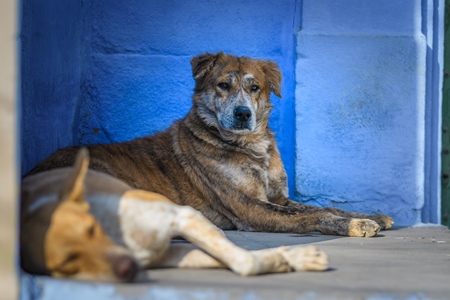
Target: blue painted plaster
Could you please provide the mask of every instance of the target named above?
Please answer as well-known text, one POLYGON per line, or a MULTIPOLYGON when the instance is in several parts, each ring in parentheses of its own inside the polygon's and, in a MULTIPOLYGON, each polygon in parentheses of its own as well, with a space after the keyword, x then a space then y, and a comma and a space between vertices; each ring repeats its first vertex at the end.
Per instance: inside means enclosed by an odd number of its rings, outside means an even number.
POLYGON ((424 204, 424 145, 425 69, 426 41, 421 32, 421 1, 355 1, 345 2, 304 0, 302 29, 298 34, 297 48, 296 129, 296 198, 301 201, 326 206, 332 206, 348 210, 372 213, 385 213, 393 216, 397 225, 410 225, 421 221, 421 209, 424 204))
MULTIPOLYGON (((59 80, 61 89, 70 88, 64 96, 35 86, 40 98, 30 92, 26 95, 28 108, 24 110, 23 169, 24 173, 46 156, 63 146, 118 142, 147 135, 166 128, 175 120, 183 117, 190 109, 194 83, 191 73, 190 58, 203 53, 223 51, 229 53, 273 60, 280 65, 284 78, 282 84, 283 99, 272 96, 275 108, 271 116, 270 125, 275 132, 282 157, 288 173, 290 190, 293 196, 294 184, 294 150, 295 130, 294 110, 295 64, 295 33, 298 28, 300 2, 294 0, 272 1, 244 1, 234 5, 220 0, 186 1, 135 0, 125 1, 85 1, 80 5, 50 2, 24 16, 23 24, 27 27, 42 27, 39 33, 57 44, 71 27, 79 36, 62 45, 49 44, 44 46, 34 44, 24 53, 24 58, 45 61, 45 65, 29 66, 24 77, 26 82, 34 82, 38 74, 60 70, 76 75, 72 91, 71 81, 44 76, 40 79, 44 85, 52 85, 59 80), (71 21, 70 25, 57 23, 41 14, 45 9, 58 15, 56 19, 71 21), (76 57, 73 62, 51 61, 55 57, 46 55, 47 48, 55 55, 76 57), (37 132, 41 123, 48 123, 46 130, 37 132), (67 11, 61 12, 56 7, 66 7, 67 11), (39 102, 43 109, 37 110, 35 106, 39 102)), ((33 35, 31 30, 23 32, 26 39, 33 35)), ((25 0, 25 7, 31 1, 25 0)))
POLYGON ((442 122, 442 98, 444 58, 443 52, 444 46, 444 16, 445 0, 422 0, 423 13, 422 24, 422 32, 426 34, 427 40, 427 61, 426 84, 425 131, 425 180, 424 184, 425 188, 425 203, 422 209, 422 222, 427 223, 441 223, 441 145, 442 138, 441 134, 442 122))
POLYGON ((21 161, 23 173, 27 171, 39 161, 50 154, 56 149, 68 146, 73 144, 73 128, 79 97, 79 90, 82 42, 81 38, 83 31, 81 26, 82 8, 79 1, 69 1, 47 0, 43 1, 23 0, 21 32, 21 97, 22 105, 21 118, 21 142, 22 154, 21 161))
POLYGON ((344 1, 332 0, 323 0, 319 1, 311 0, 303 0, 302 15, 302 31, 313 33, 344 35, 346 34, 355 35, 361 34, 366 35, 416 35, 421 26, 421 1, 417 0, 379 0, 375 1, 365 0, 348 0, 344 1))

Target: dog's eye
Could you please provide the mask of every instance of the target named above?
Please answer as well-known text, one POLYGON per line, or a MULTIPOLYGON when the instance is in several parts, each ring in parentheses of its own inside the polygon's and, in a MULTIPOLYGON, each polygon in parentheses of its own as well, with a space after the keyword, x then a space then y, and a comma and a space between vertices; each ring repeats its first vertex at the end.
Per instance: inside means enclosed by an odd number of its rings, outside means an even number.
POLYGON ((77 253, 71 253, 66 259, 64 262, 64 263, 68 263, 76 260, 79 258, 79 254, 77 253))
POLYGON ((218 87, 222 89, 223 90, 229 90, 230 86, 229 84, 225 82, 222 82, 218 84, 218 87))
POLYGON ((56 267, 55 271, 62 274, 66 276, 69 275, 73 275, 77 273, 78 273, 78 267, 76 263, 74 262, 79 259, 80 255, 77 253, 72 253, 67 256, 67 258, 56 267))
POLYGON ((56 268, 56 269, 61 270, 65 268, 73 262, 77 260, 80 256, 78 253, 74 252, 67 255, 67 256, 56 268))
POLYGON ((252 85, 251 88, 252 93, 253 92, 257 92, 259 90, 259 86, 255 85, 252 85))
POLYGON ((87 231, 87 236, 91 238, 94 237, 96 229, 95 223, 94 225, 90 226, 87 231))

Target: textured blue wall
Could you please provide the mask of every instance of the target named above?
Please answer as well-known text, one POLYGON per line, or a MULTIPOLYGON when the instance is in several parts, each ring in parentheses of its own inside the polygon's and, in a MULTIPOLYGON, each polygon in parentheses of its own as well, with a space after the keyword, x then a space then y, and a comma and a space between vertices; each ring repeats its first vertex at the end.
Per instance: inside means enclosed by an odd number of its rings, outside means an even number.
MULTIPOLYGON (((275 108, 271 116, 270 125, 275 131, 281 153, 288 172, 291 192, 293 192, 295 122, 294 118, 295 62, 295 33, 298 28, 299 4, 294 0, 272 1, 242 1, 232 5, 226 1, 215 0, 193 1, 165 1, 157 0, 99 1, 84 1, 81 10, 81 22, 69 23, 83 31, 83 37, 74 48, 37 45, 38 54, 32 49, 24 56, 36 58, 44 57, 47 65, 35 66, 26 76, 27 81, 34 81, 36 76, 47 71, 72 69, 75 75, 79 75, 78 102, 72 104, 72 99, 47 91, 39 90, 42 94, 37 101, 34 94, 27 95, 32 106, 41 101, 54 104, 55 108, 43 113, 41 119, 34 109, 24 112, 24 120, 31 133, 24 135, 23 171, 28 170, 41 159, 58 148, 71 143, 78 145, 123 141, 153 133, 166 128, 175 120, 183 117, 189 111, 194 83, 191 75, 190 58, 202 53, 222 51, 229 53, 273 60, 279 64, 283 73, 282 99, 272 96, 275 108), (36 126, 46 120, 54 125, 54 131, 49 128, 44 132, 39 132, 43 140, 48 140, 48 136, 66 136, 70 142, 59 143, 51 140, 47 143, 35 143, 36 126), (48 48, 54 52, 69 56, 78 50, 82 59, 64 64, 43 53, 48 48), (71 122, 75 108, 75 120, 71 122)), ((57 42, 72 25, 58 24, 45 20, 40 10, 35 10, 38 15, 37 25, 42 27, 42 34, 57 42), (43 27, 45 23, 56 25, 51 28, 43 27)), ((63 12, 53 8, 57 18, 72 20, 80 13, 78 7, 73 13, 63 12)), ((71 83, 63 78, 43 77, 45 85, 60 81, 62 89, 71 83)), ((34 27, 35 16, 24 16, 24 24, 34 27)), ((79 1, 71 1, 71 5, 50 3, 44 6, 65 6, 69 10, 79 1)))
POLYGON ((303 0, 302 30, 298 33, 297 54, 296 122, 297 126, 296 196, 298 200, 326 206, 333 206, 353 211, 380 212, 392 215, 397 225, 410 225, 421 221, 420 212, 424 202, 424 128, 425 88, 425 67, 426 41, 421 32, 421 1, 393 1, 389 0, 375 1, 350 0, 346 1, 325 1, 303 0))
POLYGON ((349 0, 345 1, 329 0, 238 1, 232 5, 225 1, 161 1, 151 0, 107 1, 96 0, 40 1, 23 0, 22 41, 22 172, 28 171, 39 161, 57 149, 65 146, 123 141, 165 129, 176 119, 183 117, 189 109, 194 84, 189 63, 191 57, 206 52, 224 51, 230 53, 274 60, 280 64, 283 74, 283 99, 272 96, 275 106, 269 125, 275 130, 284 163, 288 172, 291 196, 298 200, 320 205, 331 205, 350 210, 387 213, 394 216, 397 224, 411 224, 421 221, 420 212, 424 205, 425 137, 425 94, 426 42, 421 32, 430 29, 422 15, 431 0, 349 0))
POLYGON ((444 55, 444 16, 445 0, 422 0, 422 6, 423 10, 422 19, 422 32, 426 33, 427 41, 427 63, 426 82, 425 133, 425 180, 424 184, 425 194, 425 203, 422 209, 422 222, 427 223, 441 223, 441 156, 442 138, 441 134, 442 126, 442 113, 441 111, 442 99, 444 55))
POLYGON ((81 61, 81 50, 83 46, 81 38, 83 34, 82 21, 82 8, 79 1, 40 0, 23 0, 21 32, 21 68, 22 98, 21 124, 22 172, 26 172, 38 162, 56 149, 74 144, 72 132, 78 104, 81 61))

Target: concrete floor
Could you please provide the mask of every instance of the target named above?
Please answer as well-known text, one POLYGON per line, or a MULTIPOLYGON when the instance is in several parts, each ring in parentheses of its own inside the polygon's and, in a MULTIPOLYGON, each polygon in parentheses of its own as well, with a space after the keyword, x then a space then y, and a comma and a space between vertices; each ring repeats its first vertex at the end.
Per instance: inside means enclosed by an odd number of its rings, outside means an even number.
POLYGON ((226 232, 227 236, 237 244, 247 249, 258 249, 283 245, 313 244, 330 254, 330 269, 325 272, 302 272, 283 274, 273 274, 247 278, 239 277, 227 270, 183 270, 175 269, 153 270, 141 274, 140 282, 129 284, 96 284, 75 282, 41 277, 21 276, 22 288, 21 299, 138 299, 412 299, 450 299, 450 231, 445 227, 436 226, 430 227, 399 228, 383 232, 375 238, 355 238, 328 236, 317 234, 289 234, 253 233, 232 231, 226 232))

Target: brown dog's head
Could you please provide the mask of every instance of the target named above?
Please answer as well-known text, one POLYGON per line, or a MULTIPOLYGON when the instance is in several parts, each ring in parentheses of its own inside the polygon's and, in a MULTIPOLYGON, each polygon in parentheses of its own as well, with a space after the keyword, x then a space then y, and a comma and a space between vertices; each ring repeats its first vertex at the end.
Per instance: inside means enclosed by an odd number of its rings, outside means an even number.
POLYGON ((203 121, 209 126, 217 128, 223 136, 239 136, 264 132, 267 126, 269 113, 272 107, 270 103, 270 92, 281 98, 281 83, 282 75, 276 63, 270 61, 253 59, 246 57, 238 57, 222 53, 212 54, 207 53, 193 58, 191 62, 194 78, 196 82, 194 100, 194 105, 203 121))
POLYGON ((83 197, 83 182, 88 168, 88 155, 86 149, 82 149, 78 156, 72 172, 69 177, 64 179, 64 184, 57 189, 59 193, 50 199, 53 195, 48 193, 48 189, 55 189, 52 185, 54 182, 51 171, 39 174, 26 178, 29 182, 36 179, 35 184, 29 184, 22 191, 22 202, 26 204, 32 197, 37 197, 37 201, 23 209, 21 220, 20 246, 21 264, 25 271, 32 273, 48 275, 56 277, 86 280, 115 281, 131 281, 137 273, 138 267, 135 261, 123 247, 115 245, 105 233, 96 219, 89 212, 89 205, 83 197))

